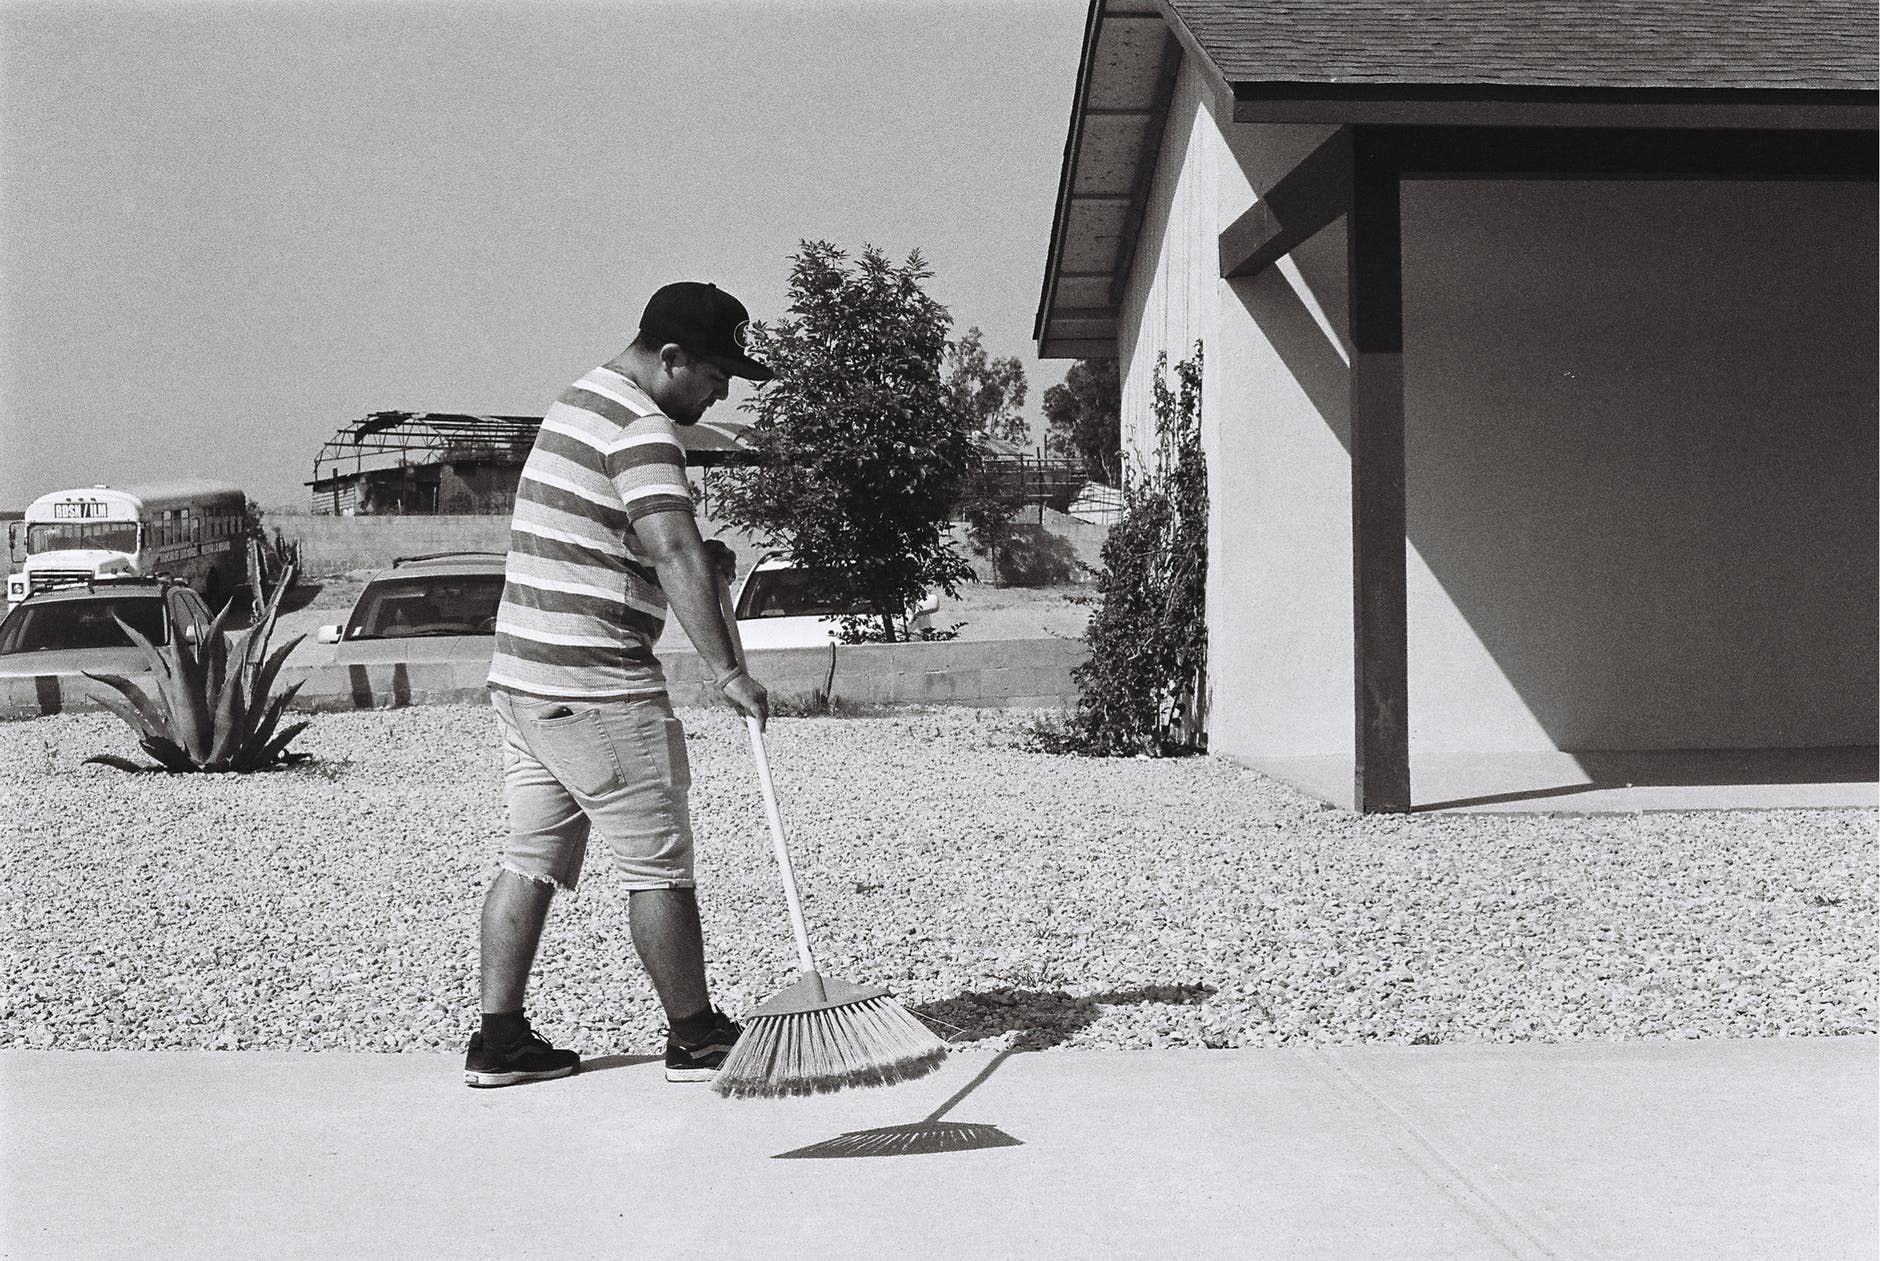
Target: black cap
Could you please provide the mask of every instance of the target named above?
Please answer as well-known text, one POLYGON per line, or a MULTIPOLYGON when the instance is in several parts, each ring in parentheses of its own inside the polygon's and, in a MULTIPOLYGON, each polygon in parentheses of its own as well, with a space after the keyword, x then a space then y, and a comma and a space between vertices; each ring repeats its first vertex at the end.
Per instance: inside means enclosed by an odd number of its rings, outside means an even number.
POLYGON ((659 288, 650 299, 640 321, 640 334, 658 344, 675 343, 690 352, 711 358, 733 374, 760 383, 768 381, 774 376, 770 368, 749 357, 745 350, 750 316, 742 303, 713 284, 694 282, 678 282, 659 288))

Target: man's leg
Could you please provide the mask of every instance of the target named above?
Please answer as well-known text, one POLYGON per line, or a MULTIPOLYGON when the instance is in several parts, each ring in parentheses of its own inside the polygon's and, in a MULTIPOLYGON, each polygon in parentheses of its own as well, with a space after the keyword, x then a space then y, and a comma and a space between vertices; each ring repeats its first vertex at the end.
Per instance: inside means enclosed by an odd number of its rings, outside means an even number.
POLYGON ((630 906, 630 926, 634 943, 667 1015, 668 1031, 665 1071, 668 1082, 710 1081, 739 1037, 742 1028, 710 1005, 704 968, 702 934, 695 890, 688 887, 632 891, 630 906))
POLYGON ((515 724, 514 704, 498 692, 491 698, 503 732, 504 798, 511 826, 503 851, 502 866, 486 892, 480 922, 480 990, 481 1024, 466 1053, 465 1081, 473 1087, 504 1086, 565 1076, 578 1070, 580 1058, 575 1051, 556 1049, 531 1029, 523 1010, 528 981, 556 887, 574 888, 586 846, 587 823, 577 804, 529 751, 515 724))
POLYGON ((651 979, 673 1030, 690 1029, 695 1018, 709 1016, 710 1008, 704 964, 702 932, 695 890, 691 888, 636 890, 630 893, 630 929, 634 945, 651 979))
POLYGON ((552 885, 506 869, 499 872, 486 894, 481 919, 480 946, 481 953, 480 978, 481 1010, 486 1014, 518 1013, 523 1010, 527 984, 555 889, 552 885))

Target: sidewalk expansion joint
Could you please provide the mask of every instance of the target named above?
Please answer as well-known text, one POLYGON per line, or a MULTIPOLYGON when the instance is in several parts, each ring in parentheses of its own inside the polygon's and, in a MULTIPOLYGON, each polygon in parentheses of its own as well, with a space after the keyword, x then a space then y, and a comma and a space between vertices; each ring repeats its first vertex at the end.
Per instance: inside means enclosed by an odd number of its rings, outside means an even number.
POLYGON ((1439 1126, 1416 1119, 1404 1103, 1390 1099, 1383 1089, 1367 1081, 1325 1047, 1309 1049, 1308 1061, 1335 1092, 1376 1119, 1378 1133, 1402 1154, 1472 1220, 1519 1261, 1571 1261, 1591 1255, 1568 1243, 1535 1212, 1521 1206, 1517 1189, 1500 1177, 1454 1152, 1441 1140, 1439 1126), (1487 1173, 1500 1188, 1488 1184, 1487 1173))

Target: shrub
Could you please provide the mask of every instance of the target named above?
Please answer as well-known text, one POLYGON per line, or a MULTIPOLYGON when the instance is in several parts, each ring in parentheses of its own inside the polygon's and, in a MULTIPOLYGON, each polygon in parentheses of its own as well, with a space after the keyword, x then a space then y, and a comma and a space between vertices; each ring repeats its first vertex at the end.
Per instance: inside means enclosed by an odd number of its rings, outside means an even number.
POLYGON ((1208 503, 1205 460, 1200 443, 1200 389, 1203 355, 1198 342, 1192 358, 1177 365, 1178 392, 1171 392, 1165 380, 1166 354, 1158 356, 1153 384, 1153 405, 1158 443, 1154 464, 1124 479, 1124 513, 1105 538, 1097 584, 1098 605, 1085 632, 1090 658, 1072 673, 1081 694, 1075 713, 1049 734, 1033 731, 1033 747, 1103 756, 1132 755, 1166 756, 1205 748, 1202 718, 1206 672, 1207 634, 1205 611, 1208 503))
POLYGON ((161 650, 119 617, 118 623, 144 654, 156 679, 155 696, 121 676, 86 674, 113 691, 97 693, 97 700, 137 732, 141 747, 161 765, 147 768, 125 758, 103 753, 84 760, 130 771, 161 769, 173 772, 248 772, 305 759, 309 754, 287 752, 287 745, 309 724, 303 720, 276 732, 281 715, 302 684, 272 694, 273 682, 287 657, 304 636, 298 636, 268 653, 268 641, 283 597, 294 579, 291 567, 284 571, 255 626, 236 635, 232 652, 223 631, 236 606, 231 601, 217 615, 199 642, 191 643, 186 628, 191 624, 178 596, 166 593, 165 606, 171 634, 161 650))

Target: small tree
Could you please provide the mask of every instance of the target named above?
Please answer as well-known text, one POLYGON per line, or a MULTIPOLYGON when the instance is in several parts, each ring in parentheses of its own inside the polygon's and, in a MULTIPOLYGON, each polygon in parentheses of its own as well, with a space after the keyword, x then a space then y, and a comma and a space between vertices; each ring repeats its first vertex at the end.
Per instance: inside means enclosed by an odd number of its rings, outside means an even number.
POLYGON ((1193 358, 1175 366, 1179 389, 1172 393, 1165 382, 1166 354, 1158 355, 1152 396, 1159 444, 1153 465, 1124 479, 1125 513, 1105 538, 1098 584, 1099 605, 1085 632, 1090 658, 1073 672, 1081 697, 1067 729, 1044 741, 1048 747, 1100 755, 1164 755, 1194 751, 1206 742, 1201 726, 1208 640, 1205 613, 1208 501, 1205 460, 1200 443, 1201 344, 1196 343, 1193 358))
POLYGON ((1120 478, 1120 383, 1117 364, 1113 359, 1085 360, 1074 363, 1062 384, 1049 387, 1043 398, 1046 427, 1045 445, 1047 453, 1081 461, 1086 479, 1114 486, 1120 478))
POLYGON ((947 344, 944 366, 944 390, 949 405, 959 412, 971 431, 1026 447, 1030 445, 1030 427, 1019 411, 1026 399, 1027 383, 1022 363, 1015 357, 990 358, 983 347, 981 331, 975 326, 956 342, 947 344))
MULTIPOLYGON (((960 422, 976 435, 1010 441, 1022 447, 1030 443, 1029 425, 1019 413, 1026 396, 1027 384, 1022 364, 1014 357, 992 359, 984 350, 981 331, 976 326, 946 348, 944 386, 948 404, 957 412, 960 422)), ((997 462, 985 462, 967 481, 953 515, 966 525, 967 539, 975 552, 985 557, 994 583, 1007 581, 1007 557, 1015 538, 1012 522, 1024 502, 1022 487, 1003 475, 997 462)))
POLYGON ((813 575, 813 594, 841 607, 860 605, 871 613, 844 619, 843 636, 850 642, 903 638, 907 610, 932 588, 953 595, 972 570, 946 538, 944 527, 964 481, 981 460, 959 411, 948 404, 939 372, 950 319, 921 287, 932 276, 917 251, 898 268, 871 246, 854 262, 828 242, 804 242, 792 262, 789 319, 751 326, 751 353, 774 369, 776 378, 744 406, 756 416, 749 438, 761 463, 725 476, 718 493, 720 517, 788 549, 796 565, 813 575))

